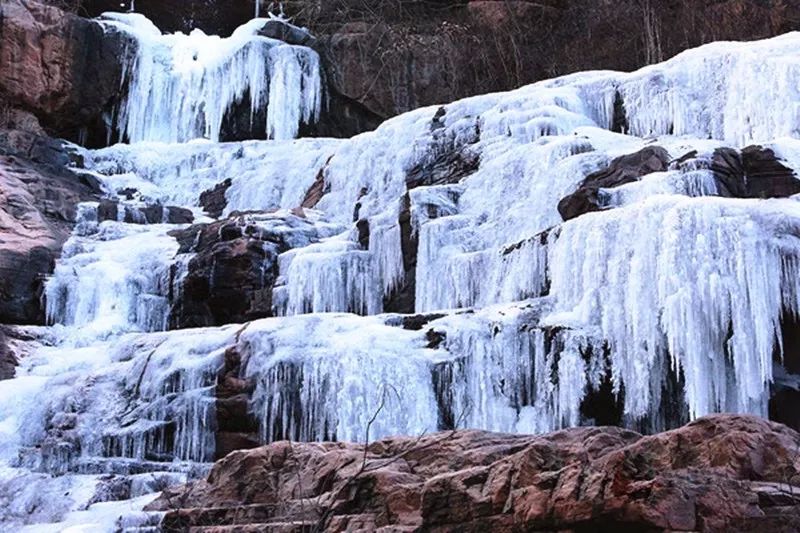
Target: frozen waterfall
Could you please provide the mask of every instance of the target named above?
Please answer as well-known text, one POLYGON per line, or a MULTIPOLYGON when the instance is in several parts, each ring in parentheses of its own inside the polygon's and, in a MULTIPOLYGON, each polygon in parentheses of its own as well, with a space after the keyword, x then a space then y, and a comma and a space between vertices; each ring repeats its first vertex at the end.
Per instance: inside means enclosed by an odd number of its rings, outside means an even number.
POLYGON ((129 83, 126 96, 120 107, 116 126, 122 137, 132 143, 145 141, 182 142, 202 137, 218 143, 226 114, 233 105, 248 100, 251 126, 258 111, 266 111, 266 132, 269 139, 291 139, 297 137, 301 125, 314 123, 320 115, 323 97, 319 55, 312 49, 261 36, 259 32, 268 19, 255 19, 238 29, 228 38, 207 35, 196 29, 188 35, 180 34, 164 35, 142 15, 107 13, 104 22, 106 27, 131 34, 135 38, 136 47, 126 73, 129 83))
POLYGON ((767 415, 773 377, 789 348, 783 345, 783 321, 800 317, 800 202, 786 191, 778 198, 734 197, 729 180, 757 183, 765 173, 748 175, 742 149, 755 141, 792 186, 800 169, 800 34, 760 42, 712 44, 633 73, 589 72, 403 114, 353 139, 292 139, 321 112, 322 92, 319 58, 313 50, 260 37, 261 18, 245 25, 227 40, 201 34, 163 35, 139 15, 112 15, 105 18, 106 28, 134 33, 138 43, 118 124, 127 143, 82 153, 83 172, 98 180, 119 208, 117 219, 98 221, 98 203, 81 203, 75 228, 43 289, 50 326, 18 328, 18 375, 0 386, 0 504, 0 522, 14 527, 46 522, 114 529, 127 521, 159 521, 140 510, 158 489, 205 473, 209 462, 236 448, 279 440, 364 440, 399 434, 414 435, 455 428, 533 433, 586 424, 617 424, 648 431, 664 429, 710 412, 731 411, 767 415), (269 140, 220 143, 225 114, 246 100, 254 117, 264 110, 269 140), (250 314, 234 325, 229 313, 214 314, 214 326, 169 331, 190 290, 197 308, 242 304, 250 314), (123 215, 140 205, 188 207, 195 223, 133 223, 123 215), (659 169, 614 168, 615 162, 658 146, 659 169), (565 223, 558 203, 580 190, 596 203, 565 223), (121 502, 101 501, 110 475, 131 487, 121 502), (46 513, 24 513, 48 494, 72 494, 46 513), (215 213, 200 200, 211 191, 215 197, 215 213), (214 286, 227 275, 242 287, 214 286))

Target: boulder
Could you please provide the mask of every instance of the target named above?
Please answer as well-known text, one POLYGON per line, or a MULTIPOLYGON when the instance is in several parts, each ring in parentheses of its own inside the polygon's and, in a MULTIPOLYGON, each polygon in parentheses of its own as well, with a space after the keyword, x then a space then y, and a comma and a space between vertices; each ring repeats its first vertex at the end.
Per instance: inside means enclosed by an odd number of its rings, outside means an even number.
POLYGON ((771 149, 753 145, 738 151, 728 148, 721 148, 714 151, 711 168, 715 175, 720 192, 724 196, 743 198, 768 198, 785 197, 800 193, 800 181, 791 169, 782 164, 771 149))
POLYGON ((180 294, 173 296, 172 303, 171 328, 216 326, 231 323, 242 323, 271 315, 272 306, 271 291, 277 275, 277 257, 280 252, 280 244, 269 240, 270 235, 265 234, 239 217, 235 217, 208 224, 201 224, 171 233, 181 242, 180 253, 195 253, 188 264, 187 272, 182 282, 180 294))
POLYGON ((605 209, 599 191, 633 182, 648 174, 678 168, 687 165, 691 168, 707 168, 713 172, 719 196, 738 198, 780 198, 800 193, 800 181, 793 171, 782 163, 771 149, 753 145, 740 150, 726 147, 716 149, 710 159, 697 159, 697 152, 691 152, 672 162, 666 150, 657 146, 647 147, 635 153, 616 158, 605 168, 588 176, 575 192, 562 199, 558 205, 559 212, 565 221, 590 212, 605 209))
POLYGON ((209 216, 216 218, 221 216, 227 204, 226 193, 232 184, 232 180, 229 178, 212 188, 201 193, 199 200, 200 205, 209 216))
POLYGON ((676 430, 647 437, 617 427, 577 428, 540 436, 511 435, 474 431, 457 431, 417 437, 389 438, 369 444, 279 442, 253 450, 234 452, 217 463, 206 480, 167 490, 148 508, 167 512, 162 526, 171 532, 211 523, 221 527, 232 525, 254 531, 291 523, 328 531, 374 529, 442 531, 661 531, 796 531, 800 526, 800 435, 782 425, 749 416, 719 415, 703 418, 676 430))
POLYGON ((278 255, 294 247, 305 246, 319 240, 320 236, 330 236, 330 226, 317 226, 318 219, 299 207, 293 211, 233 213, 227 218, 207 224, 199 224, 170 233, 180 242, 179 254, 193 254, 188 262, 179 293, 172 296, 171 328, 216 326, 233 323, 243 323, 273 315, 272 291, 278 276, 278 255))

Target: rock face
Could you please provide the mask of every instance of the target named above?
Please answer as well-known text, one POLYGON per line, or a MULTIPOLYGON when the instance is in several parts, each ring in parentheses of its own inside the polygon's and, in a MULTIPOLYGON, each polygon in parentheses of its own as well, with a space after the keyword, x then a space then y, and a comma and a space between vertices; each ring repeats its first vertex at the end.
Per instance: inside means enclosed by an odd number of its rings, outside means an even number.
POLYGON ((47 132, 56 136, 93 145, 105 144, 106 133, 102 115, 108 111, 120 92, 122 76, 122 63, 127 44, 126 37, 120 34, 105 35, 102 27, 97 23, 36 1, 4 0, 0 7, 0 34, 2 41, 0 48, 0 108, 27 112, 35 116, 47 132))
POLYGON ((41 300, 44 278, 51 273, 62 246, 70 234, 78 202, 96 199, 100 189, 93 179, 75 174, 54 163, 70 158, 66 152, 57 148, 61 144, 47 139, 33 138, 26 155, 31 155, 34 159, 13 155, 0 155, 0 273, 0 323, 13 324, 43 324, 44 312, 41 300))
POLYGON ((292 248, 316 242, 321 234, 315 220, 311 219, 301 207, 290 212, 264 213, 234 213, 228 218, 208 224, 199 224, 171 233, 181 244, 180 254, 194 254, 188 262, 180 294, 172 295, 171 328, 203 327, 245 322, 273 315, 272 290, 278 276, 278 255, 292 248))
POLYGON ((277 275, 277 257, 280 246, 237 216, 209 224, 197 225, 184 230, 177 230, 173 234, 181 244, 180 253, 195 253, 194 257, 190 260, 180 295, 173 299, 172 327, 178 328, 210 326, 241 322, 271 316, 271 291, 277 275))
MULTIPOLYGON (((266 29, 268 34, 314 47, 322 55, 327 75, 328 105, 320 122, 300 132, 304 135, 348 137, 374 128, 384 119, 418 107, 511 88, 569 72, 602 68, 630 70, 713 40, 763 38, 789 31, 800 17, 800 6, 780 0, 768 0, 760 4, 738 0, 726 0, 702 5, 684 0, 626 0, 618 2, 503 0, 458 0, 433 2, 364 0, 291 0, 280 4, 297 25, 307 26, 317 40, 274 24, 266 29), (685 32, 669 31, 675 27, 687 28, 685 32)), ((9 0, 1 6, 0 97, 11 111, 32 113, 49 133, 96 147, 108 142, 103 113, 109 114, 119 97, 127 37, 115 32, 104 37, 101 25, 54 7, 73 7, 75 12, 91 16, 130 8, 130 2, 114 0, 35 1, 9 0)), ((140 0, 135 7, 165 31, 188 31, 198 27, 209 33, 227 35, 254 15, 254 2, 237 0, 140 0)), ((236 117, 250 118, 249 109, 234 110, 224 126, 227 141, 260 136, 242 125, 236 117)), ((271 3, 263 2, 264 13, 271 3)))
POLYGON ((215 218, 219 218, 222 214, 227 204, 225 194, 232 184, 232 180, 229 178, 216 186, 206 191, 202 192, 199 198, 199 203, 204 209, 207 214, 215 218))
MULTIPOLYGON (((789 31, 800 17, 800 7, 794 2, 729 0, 701 3, 684 0, 623 0, 619 2, 599 2, 588 0, 440 0, 434 2, 369 0, 288 0, 281 3, 284 10, 298 25, 305 26, 318 38, 317 46, 329 65, 330 85, 338 102, 332 102, 332 108, 347 102, 353 107, 341 117, 359 117, 352 126, 364 121, 369 113, 385 118, 420 106, 437 104, 476 94, 508 89, 545 78, 580 70, 597 69, 632 70, 644 64, 667 58, 681 51, 714 40, 758 39, 789 31), (686 28, 677 33, 675 27, 686 28)), ((227 35, 254 15, 254 2, 239 0, 137 0, 136 10, 147 15, 166 31, 188 31, 197 26, 207 32, 227 35)), ((82 11, 94 17, 106 10, 124 10, 130 8, 130 0, 82 0, 82 11)), ((271 2, 262 2, 265 11, 271 2)))
POLYGON ((731 148, 720 148, 714 151, 710 161, 696 159, 696 152, 687 153, 677 161, 671 161, 668 152, 659 146, 647 147, 633 154, 625 155, 615 159, 605 168, 588 176, 575 192, 562 199, 557 206, 565 222, 584 214, 605 209, 601 195, 601 189, 609 189, 633 182, 650 173, 660 172, 686 164, 709 169, 713 174, 718 194, 723 197, 744 198, 778 198, 791 196, 800 192, 800 181, 793 171, 780 162, 771 149, 753 145, 738 151, 731 148))
POLYGON ((249 410, 249 401, 255 388, 254 380, 241 379, 242 357, 236 347, 231 347, 226 350, 224 365, 218 376, 217 384, 215 389, 217 426, 215 434, 215 451, 217 460, 234 451, 259 447, 258 422, 249 410))
POLYGON ((150 508, 168 511, 163 524, 164 531, 185 531, 197 526, 213 524, 220 527, 236 524, 240 531, 259 531, 269 527, 316 527, 329 531, 373 530, 377 529, 441 531, 644 531, 796 531, 800 526, 800 435, 784 426, 751 417, 722 415, 701 419, 680 429, 648 437, 617 428, 578 428, 541 436, 504 435, 473 431, 443 433, 417 438, 403 437, 383 440, 369 445, 326 443, 305 444, 280 442, 253 450, 233 453, 215 465, 207 480, 165 492, 150 508))
POLYGON ((787 197, 800 192, 800 181, 793 171, 777 160, 773 151, 759 146, 748 146, 739 153, 732 149, 724 148, 715 150, 711 168, 724 195, 741 198, 764 198, 787 197))
POLYGON ((15 376, 15 369, 18 363, 17 358, 11 349, 7 336, 7 334, 4 328, 0 327, 0 381, 10 379, 15 376))
POLYGON ((670 157, 666 150, 658 146, 644 148, 638 152, 614 159, 606 168, 588 175, 577 191, 561 200, 557 206, 562 218, 566 221, 586 213, 602 210, 602 203, 599 197, 599 190, 603 188, 612 188, 636 181, 643 176, 651 173, 663 171, 667 169, 670 157))

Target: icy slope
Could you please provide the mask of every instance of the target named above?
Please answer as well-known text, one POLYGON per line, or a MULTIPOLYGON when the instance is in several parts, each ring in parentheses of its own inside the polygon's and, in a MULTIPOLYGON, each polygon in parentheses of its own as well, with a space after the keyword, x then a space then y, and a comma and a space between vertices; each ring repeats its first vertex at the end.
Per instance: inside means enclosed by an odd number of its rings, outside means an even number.
MULTIPOLYGON (((800 33, 765 41, 713 44, 634 73, 585 73, 408 113, 351 140, 137 143, 84 153, 86 168, 124 203, 174 202, 199 210, 204 191, 224 196, 223 221, 199 217, 197 225, 137 225, 116 221, 79 225, 45 290, 52 327, 37 332, 10 390, 25 400, 0 406, 0 447, 6 464, 24 476, 31 471, 90 475, 152 471, 182 475, 230 450, 276 440, 359 440, 397 434, 414 435, 457 426, 509 432, 539 432, 583 424, 618 424, 656 431, 711 412, 732 411, 766 415, 774 373, 791 347, 783 345, 784 331, 800 313, 800 206, 796 198, 800 165, 800 33), (242 281, 260 320, 200 329, 164 332, 193 289, 193 301, 214 305, 216 273, 253 268, 253 258, 264 258, 242 281), (565 223, 558 209, 562 199, 580 193, 591 201, 565 223), (645 148, 654 154, 643 166, 635 162, 645 148), (611 185, 592 188, 592 178, 611 185)), ((205 92, 218 78, 243 80, 239 86, 254 88, 237 56, 259 40, 246 28, 239 33, 246 48, 214 48, 228 59, 202 58, 203 69, 165 81, 188 98, 140 105, 190 105, 207 115, 165 110, 163 125, 128 122, 128 134, 156 141, 214 137, 213 126, 235 96, 205 92)), ((308 102, 305 81, 283 102, 308 102)), ((74 509, 58 508, 46 519, 55 520, 74 509)), ((153 51, 167 45, 152 30, 153 51)))

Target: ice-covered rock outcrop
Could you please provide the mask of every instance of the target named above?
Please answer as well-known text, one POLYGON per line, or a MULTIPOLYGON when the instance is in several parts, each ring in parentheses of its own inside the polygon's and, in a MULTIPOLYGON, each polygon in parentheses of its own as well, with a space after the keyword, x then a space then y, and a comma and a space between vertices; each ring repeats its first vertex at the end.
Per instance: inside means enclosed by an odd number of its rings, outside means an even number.
POLYGON ((662 430, 709 413, 732 411, 767 416, 776 375, 787 388, 797 352, 788 331, 800 316, 800 205, 794 196, 799 190, 800 148, 797 33, 767 41, 710 45, 632 74, 601 72, 580 74, 409 113, 351 140, 137 143, 84 153, 85 172, 100 179, 122 206, 179 204, 222 217, 212 221, 195 209, 195 226, 86 220, 77 229, 47 286, 48 308, 56 326, 39 333, 41 345, 21 361, 15 385, 32 401, 0 410, 9 465, 52 472, 117 472, 124 467, 186 471, 231 450, 277 440, 350 440, 422 433, 464 427, 532 434, 576 425, 617 424, 648 431, 662 430), (216 328, 157 331, 179 327, 212 325, 216 328))
POLYGON ((218 143, 225 116, 232 105, 248 99, 251 121, 259 113, 266 114, 265 132, 269 139, 291 139, 297 136, 300 126, 318 120, 322 108, 323 86, 319 56, 313 49, 262 36, 259 32, 268 19, 255 19, 238 29, 228 38, 209 36, 196 29, 187 36, 181 33, 165 35, 141 14, 105 13, 103 23, 106 27, 135 37, 136 49, 126 73, 129 85, 115 125, 121 137, 133 143, 144 141, 183 142, 198 138, 206 138, 218 143))

